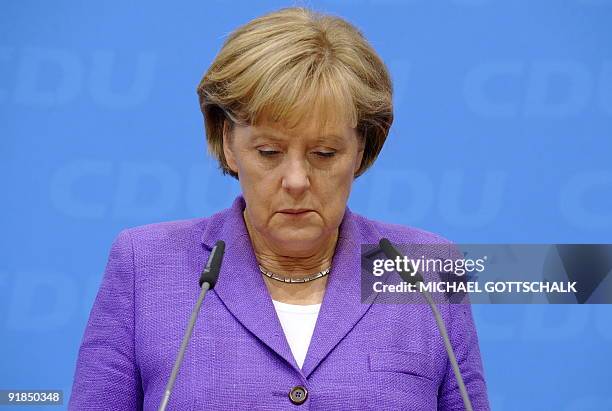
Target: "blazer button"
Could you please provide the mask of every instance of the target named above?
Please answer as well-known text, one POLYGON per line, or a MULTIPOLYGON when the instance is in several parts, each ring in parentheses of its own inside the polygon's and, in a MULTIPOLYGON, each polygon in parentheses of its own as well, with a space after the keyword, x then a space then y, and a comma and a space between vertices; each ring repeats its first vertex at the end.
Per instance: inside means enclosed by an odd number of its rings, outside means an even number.
POLYGON ((293 404, 299 405, 305 402, 308 396, 308 392, 305 387, 301 386, 294 386, 289 393, 289 398, 293 404))

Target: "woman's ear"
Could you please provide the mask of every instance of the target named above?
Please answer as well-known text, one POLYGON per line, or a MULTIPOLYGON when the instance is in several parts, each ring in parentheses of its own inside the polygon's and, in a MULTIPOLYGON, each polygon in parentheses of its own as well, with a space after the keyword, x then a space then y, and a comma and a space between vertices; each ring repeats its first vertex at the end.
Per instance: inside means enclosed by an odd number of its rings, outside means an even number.
POLYGON ((223 129, 223 150, 226 162, 231 171, 238 174, 236 160, 232 148, 233 137, 232 134, 233 130, 230 124, 227 120, 224 120, 223 129))

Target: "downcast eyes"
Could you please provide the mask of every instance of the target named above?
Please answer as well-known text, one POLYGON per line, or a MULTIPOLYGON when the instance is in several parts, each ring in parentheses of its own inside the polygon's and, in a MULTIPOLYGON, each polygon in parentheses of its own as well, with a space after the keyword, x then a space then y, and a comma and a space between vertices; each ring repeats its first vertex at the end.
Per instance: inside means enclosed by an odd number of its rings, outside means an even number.
MULTIPOLYGON (((281 151, 273 150, 264 150, 258 149, 259 155, 263 157, 268 157, 270 158, 276 156, 281 153, 281 151)), ((319 151, 311 153, 319 157, 324 158, 329 158, 334 157, 336 153, 332 151, 328 152, 319 151)))

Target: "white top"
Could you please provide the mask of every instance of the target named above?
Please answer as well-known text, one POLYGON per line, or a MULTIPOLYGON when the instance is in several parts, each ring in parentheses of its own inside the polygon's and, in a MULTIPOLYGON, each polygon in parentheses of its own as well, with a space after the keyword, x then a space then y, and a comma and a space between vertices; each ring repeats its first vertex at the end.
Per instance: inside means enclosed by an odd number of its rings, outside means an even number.
POLYGON ((315 326, 321 304, 307 305, 297 305, 284 303, 273 300, 276 311, 284 332, 294 357, 299 367, 302 368, 315 326))

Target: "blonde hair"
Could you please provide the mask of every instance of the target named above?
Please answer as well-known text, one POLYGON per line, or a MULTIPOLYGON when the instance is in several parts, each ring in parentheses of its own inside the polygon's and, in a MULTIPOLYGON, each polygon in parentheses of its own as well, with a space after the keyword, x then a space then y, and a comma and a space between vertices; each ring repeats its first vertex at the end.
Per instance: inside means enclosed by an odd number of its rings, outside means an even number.
POLYGON ((223 173, 238 177, 227 165, 223 150, 223 136, 224 120, 228 120, 231 125, 256 125, 265 117, 277 121, 281 120, 292 127, 300 122, 305 115, 315 118, 323 125, 331 121, 348 121, 364 141, 364 156, 355 177, 359 176, 373 164, 383 146, 393 121, 392 94, 392 83, 386 66, 358 29, 341 18, 323 14, 301 7, 293 7, 279 10, 254 19, 231 33, 196 89, 204 119, 209 152, 217 158, 223 173))

